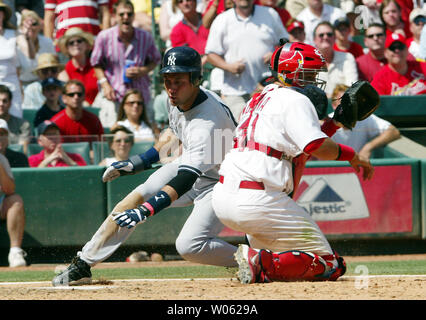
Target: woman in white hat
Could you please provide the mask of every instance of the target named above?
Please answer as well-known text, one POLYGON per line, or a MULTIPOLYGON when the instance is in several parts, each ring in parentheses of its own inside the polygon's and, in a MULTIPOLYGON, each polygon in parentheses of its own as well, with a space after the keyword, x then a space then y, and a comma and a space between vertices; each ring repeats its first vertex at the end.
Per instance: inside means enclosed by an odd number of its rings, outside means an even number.
POLYGON ((19 27, 19 31, 20 33, 17 38, 18 52, 18 56, 21 67, 20 77, 21 83, 24 88, 31 83, 38 80, 38 76, 32 72, 37 66, 37 59, 41 53, 49 53, 56 54, 52 40, 42 35, 40 32, 42 28, 42 20, 36 12, 29 10, 25 10, 22 15, 19 27))
POLYGON ((59 47, 62 53, 71 59, 66 63, 65 68, 59 75, 58 79, 64 82, 66 82, 71 79, 76 79, 82 82, 86 89, 86 98, 85 103, 91 106, 98 92, 97 76, 96 78, 94 70, 90 63, 90 54, 93 47, 94 41, 93 35, 84 31, 76 26, 67 30, 64 35, 59 39, 59 47))
POLYGON ((42 92, 42 87, 41 82, 48 78, 57 78, 60 72, 63 70, 64 66, 59 62, 59 58, 56 54, 48 53, 43 53, 38 56, 37 61, 37 67, 33 71, 34 74, 37 75, 39 81, 36 81, 26 86, 24 92, 24 99, 22 109, 33 109, 37 110, 45 103, 46 99, 42 92))
POLYGON ((13 115, 20 118, 23 116, 22 109, 22 95, 18 72, 20 67, 17 57, 16 41, 17 37, 16 31, 13 26, 9 23, 12 13, 11 9, 7 5, 0 1, 0 80, 0 84, 8 86, 12 93, 13 97, 10 112, 13 115))

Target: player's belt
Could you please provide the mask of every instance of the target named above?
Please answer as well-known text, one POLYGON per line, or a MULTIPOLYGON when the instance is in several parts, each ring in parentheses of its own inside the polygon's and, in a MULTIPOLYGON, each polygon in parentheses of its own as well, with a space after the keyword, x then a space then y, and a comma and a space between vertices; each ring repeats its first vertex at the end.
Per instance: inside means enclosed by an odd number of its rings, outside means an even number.
MULTIPOLYGON (((251 181, 240 181, 239 188, 244 189, 249 189, 264 190, 265 188, 263 182, 251 181)), ((224 176, 220 176, 219 178, 219 182, 223 184, 224 182, 224 176)))
POLYGON ((277 150, 269 146, 259 143, 256 142, 252 140, 250 140, 245 143, 245 145, 239 144, 238 145, 238 141, 235 141, 234 146, 234 148, 238 148, 240 147, 244 148, 246 147, 250 150, 256 150, 264 153, 269 156, 273 157, 279 160, 285 159, 291 161, 291 157, 288 157, 284 152, 280 151, 277 150))

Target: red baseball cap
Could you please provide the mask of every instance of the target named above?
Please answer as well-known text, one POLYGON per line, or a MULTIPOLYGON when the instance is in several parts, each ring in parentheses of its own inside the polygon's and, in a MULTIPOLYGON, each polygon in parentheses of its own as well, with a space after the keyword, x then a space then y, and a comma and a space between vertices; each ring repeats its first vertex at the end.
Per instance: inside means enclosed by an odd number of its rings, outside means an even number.
POLYGON ((287 31, 290 32, 296 28, 302 28, 300 29, 304 30, 304 26, 303 22, 299 21, 294 21, 287 27, 287 31))
POLYGON ((406 42, 406 39, 402 34, 398 33, 393 33, 389 35, 387 35, 385 42, 385 48, 389 48, 392 44, 396 42, 400 42, 404 44, 405 46, 406 42))

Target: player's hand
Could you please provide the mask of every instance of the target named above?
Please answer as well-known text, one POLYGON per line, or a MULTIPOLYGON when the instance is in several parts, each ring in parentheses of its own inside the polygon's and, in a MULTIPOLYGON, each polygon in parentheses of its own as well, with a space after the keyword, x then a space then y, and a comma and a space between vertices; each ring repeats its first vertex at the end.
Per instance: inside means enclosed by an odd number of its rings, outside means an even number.
POLYGON ((123 175, 130 175, 135 174, 134 166, 132 162, 130 160, 127 160, 123 161, 113 162, 105 171, 102 178, 103 182, 106 182, 111 181, 123 175))
POLYGON ((129 229, 136 226, 138 224, 145 222, 145 221, 150 214, 149 210, 145 207, 145 206, 141 205, 136 208, 127 210, 114 216, 113 219, 120 227, 126 227, 129 229))
POLYGON ((351 161, 349 161, 351 165, 357 173, 359 173, 361 169, 362 167, 363 169, 363 180, 371 180, 373 176, 374 172, 374 168, 371 164, 368 158, 365 157, 356 153, 354 157, 351 161))

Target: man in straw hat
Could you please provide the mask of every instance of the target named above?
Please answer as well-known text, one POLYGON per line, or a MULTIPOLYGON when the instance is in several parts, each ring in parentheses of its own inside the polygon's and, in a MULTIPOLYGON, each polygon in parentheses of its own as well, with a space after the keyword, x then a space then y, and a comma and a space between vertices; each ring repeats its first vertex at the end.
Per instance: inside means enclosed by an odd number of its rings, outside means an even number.
POLYGON ((98 82, 102 90, 98 95, 93 105, 101 108, 99 115, 104 127, 111 127, 117 119, 118 102, 120 102, 126 91, 131 88, 138 89, 141 93, 143 97, 145 105, 149 104, 151 98, 150 93, 150 79, 148 75, 161 61, 161 55, 150 32, 141 29, 133 27, 134 15, 134 8, 132 2, 128 0, 119 0, 114 6, 114 12, 117 18, 118 24, 108 30, 104 30, 97 35, 91 58, 91 64, 94 66, 98 82))
POLYGON ((69 29, 65 32, 64 36, 59 39, 59 47, 63 55, 67 56, 69 59, 65 65, 65 69, 59 74, 58 79, 65 82, 71 79, 75 79, 81 81, 84 85, 86 89, 85 104, 92 105, 98 92, 97 78, 94 69, 90 63, 90 54, 92 47, 93 49, 94 38, 92 34, 85 32, 80 28, 74 27, 69 29))
POLYGON ((38 58, 38 62, 37 67, 32 71, 38 75, 40 81, 36 81, 29 85, 25 88, 24 93, 23 109, 38 109, 44 104, 46 99, 42 92, 42 87, 41 82, 46 79, 50 77, 57 78, 60 71, 62 71, 64 67, 59 61, 59 58, 55 54, 49 53, 42 53, 38 58))

